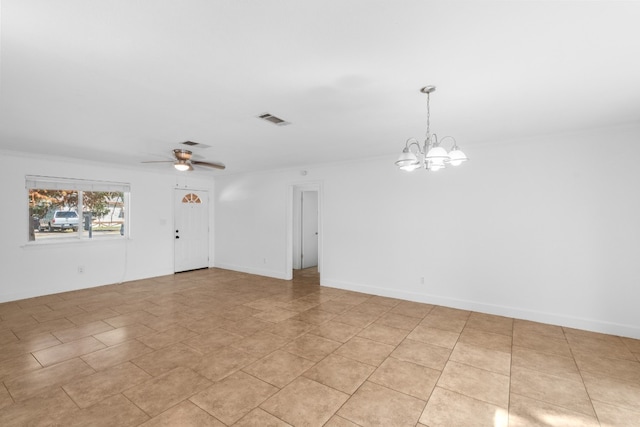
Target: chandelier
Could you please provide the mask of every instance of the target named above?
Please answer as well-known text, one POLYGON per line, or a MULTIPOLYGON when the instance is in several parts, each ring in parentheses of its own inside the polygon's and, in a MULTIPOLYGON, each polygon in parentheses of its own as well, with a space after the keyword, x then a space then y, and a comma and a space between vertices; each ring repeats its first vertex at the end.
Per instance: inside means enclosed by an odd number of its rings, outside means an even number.
POLYGON ((427 95, 427 128, 426 137, 422 145, 416 138, 409 138, 406 142, 405 147, 395 164, 402 170, 407 171, 412 171, 421 168, 434 172, 444 168, 448 165, 457 166, 468 160, 467 156, 458 147, 455 139, 450 136, 445 136, 439 142, 436 134, 430 134, 430 94, 435 91, 436 86, 425 86, 420 91, 427 95), (452 141, 452 145, 449 151, 442 147, 440 143, 452 141))

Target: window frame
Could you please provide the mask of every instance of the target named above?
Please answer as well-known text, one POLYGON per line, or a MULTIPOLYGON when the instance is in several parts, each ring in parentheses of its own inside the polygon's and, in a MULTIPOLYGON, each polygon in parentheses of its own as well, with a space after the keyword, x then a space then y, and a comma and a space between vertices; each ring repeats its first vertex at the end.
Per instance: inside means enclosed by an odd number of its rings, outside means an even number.
POLYGON ((59 177, 31 175, 25 175, 25 188, 27 201, 31 190, 68 190, 77 193, 77 203, 76 210, 78 214, 78 225, 77 230, 64 238, 58 238, 43 240, 36 239, 30 207, 30 202, 28 202, 28 222, 27 245, 68 244, 82 242, 129 240, 131 235, 130 224, 130 210, 131 184, 124 182, 93 180, 59 177), (121 213, 124 210, 123 221, 123 233, 113 234, 96 237, 92 233, 84 230, 84 192, 123 192, 121 213))

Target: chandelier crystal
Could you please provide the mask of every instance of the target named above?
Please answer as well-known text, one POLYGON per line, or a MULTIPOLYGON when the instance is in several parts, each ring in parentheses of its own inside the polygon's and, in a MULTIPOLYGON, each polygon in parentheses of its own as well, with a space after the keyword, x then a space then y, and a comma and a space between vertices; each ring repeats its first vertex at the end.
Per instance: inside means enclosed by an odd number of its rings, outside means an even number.
POLYGON ((427 95, 427 128, 426 137, 422 145, 416 138, 409 138, 406 142, 405 147, 395 164, 402 170, 407 171, 411 171, 422 168, 434 172, 444 168, 448 165, 457 166, 468 160, 467 156, 460 150, 455 139, 450 136, 445 136, 439 142, 436 134, 431 134, 430 129, 430 94, 435 91, 436 86, 426 86, 421 89, 421 92, 427 95), (450 152, 440 145, 446 141, 452 141, 452 146, 450 152))

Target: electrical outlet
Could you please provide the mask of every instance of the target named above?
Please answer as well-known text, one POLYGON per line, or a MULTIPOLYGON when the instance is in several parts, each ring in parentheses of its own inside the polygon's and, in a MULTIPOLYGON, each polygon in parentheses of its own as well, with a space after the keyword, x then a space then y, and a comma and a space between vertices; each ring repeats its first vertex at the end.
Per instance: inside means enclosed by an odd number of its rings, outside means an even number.
POLYGON ((77 270, 79 274, 80 274, 84 273, 84 266, 78 266, 77 270))
POLYGON ((425 278, 423 277, 420 278, 420 283, 423 284, 425 284, 425 278))
POLYGON ((263 258, 263 264, 266 264, 267 262, 267 258, 263 258))

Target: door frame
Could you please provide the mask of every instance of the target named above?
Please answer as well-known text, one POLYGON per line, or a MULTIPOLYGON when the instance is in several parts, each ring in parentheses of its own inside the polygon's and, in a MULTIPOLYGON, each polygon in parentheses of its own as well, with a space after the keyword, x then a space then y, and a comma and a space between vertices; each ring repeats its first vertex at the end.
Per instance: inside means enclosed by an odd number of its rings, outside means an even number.
POLYGON ((211 198, 209 189, 188 187, 175 187, 172 192, 173 200, 173 214, 171 232, 173 243, 173 257, 172 261, 174 274, 180 273, 176 271, 176 264, 175 260, 176 256, 176 249, 175 234, 177 217, 178 213, 176 207, 176 191, 197 192, 201 192, 206 194, 207 200, 207 258, 208 256, 207 267, 201 267, 204 268, 211 268, 213 256, 212 255, 212 238, 211 240, 212 232, 212 213, 211 198))
POLYGON ((295 190, 304 191, 317 191, 318 197, 318 273, 322 274, 322 254, 323 240, 322 235, 323 223, 322 219, 323 205, 323 181, 314 181, 312 182, 303 182, 290 184, 287 189, 287 220, 286 257, 286 279, 290 281, 293 277, 293 251, 294 227, 300 225, 300 209, 297 209, 296 215, 294 215, 294 206, 297 201, 299 205, 299 201, 294 200, 295 190))

